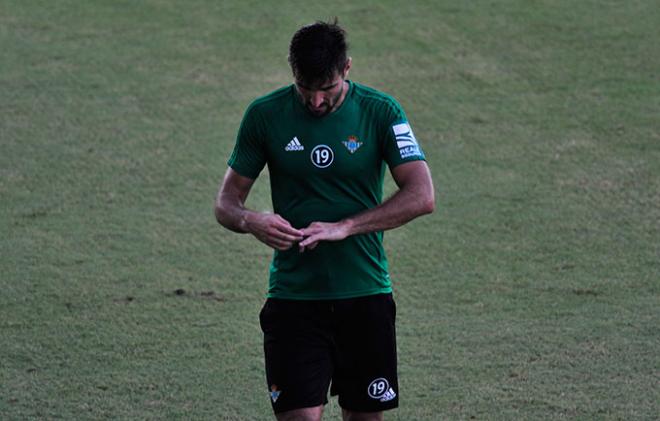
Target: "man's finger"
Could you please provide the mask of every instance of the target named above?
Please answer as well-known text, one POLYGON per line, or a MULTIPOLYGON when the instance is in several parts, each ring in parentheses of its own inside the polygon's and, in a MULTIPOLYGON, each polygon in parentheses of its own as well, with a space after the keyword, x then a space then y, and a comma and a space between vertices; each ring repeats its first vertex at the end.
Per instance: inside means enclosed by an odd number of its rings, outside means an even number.
POLYGON ((297 244, 299 245, 299 252, 302 253, 306 250, 312 250, 316 248, 316 247, 319 243, 319 241, 314 241, 314 242, 307 244, 303 245, 302 243, 297 244))
POLYGON ((289 235, 297 237, 301 237, 305 235, 304 234, 302 230, 298 230, 290 226, 283 225, 279 225, 275 227, 278 231, 289 235))
POLYGON ((317 243, 318 241, 323 239, 321 235, 322 234, 315 234, 306 238, 302 241, 300 242, 300 246, 306 247, 313 243, 317 243))
POLYGON ((312 237, 307 237, 307 238, 300 242, 299 245, 299 246, 304 248, 305 247, 310 243, 309 239, 312 237))
POLYGON ((294 243, 290 241, 284 241, 273 238, 272 238, 268 240, 267 244, 271 247, 282 251, 290 249, 293 245, 294 243))
POLYGON ((305 236, 309 236, 322 232, 323 228, 322 227, 314 226, 316 227, 309 226, 307 227, 302 229, 301 231, 305 236))
POLYGON ((298 235, 290 234, 279 231, 275 231, 271 233, 270 232, 270 236, 277 239, 281 241, 293 242, 297 242, 303 239, 304 238, 302 235, 298 235))
POLYGON ((275 227, 279 232, 290 235, 290 236, 294 236, 297 238, 303 237, 305 233, 301 230, 296 229, 291 226, 287 221, 283 220, 278 223, 278 224, 274 225, 274 229, 275 227))

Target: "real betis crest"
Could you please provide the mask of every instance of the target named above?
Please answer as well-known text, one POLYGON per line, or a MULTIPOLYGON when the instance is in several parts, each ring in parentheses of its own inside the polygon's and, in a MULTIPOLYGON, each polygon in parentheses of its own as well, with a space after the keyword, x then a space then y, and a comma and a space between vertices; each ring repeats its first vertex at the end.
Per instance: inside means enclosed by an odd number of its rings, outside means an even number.
POLYGON ((342 142, 351 154, 355 153, 355 151, 363 145, 363 142, 360 142, 357 136, 349 136, 346 141, 342 142))
POLYGON ((272 385, 271 387, 270 396, 273 403, 275 403, 278 399, 280 395, 281 391, 279 390, 277 385, 272 385))

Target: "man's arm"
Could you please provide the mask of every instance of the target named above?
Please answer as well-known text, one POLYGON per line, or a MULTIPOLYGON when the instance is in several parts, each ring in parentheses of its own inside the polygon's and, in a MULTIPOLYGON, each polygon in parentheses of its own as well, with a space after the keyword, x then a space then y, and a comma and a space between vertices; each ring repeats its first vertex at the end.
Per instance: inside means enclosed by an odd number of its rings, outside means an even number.
POLYGON ((254 180, 247 177, 242 176, 232 169, 228 168, 217 195, 214 208, 216 220, 227 229, 240 233, 250 233, 267 245, 278 250, 287 250, 295 243, 303 239, 302 231, 293 228, 288 221, 276 214, 264 212, 257 212, 246 209, 244 205, 254 180))
POLYGON ((399 165, 392 169, 392 175, 399 189, 396 193, 378 206, 334 223, 316 222, 301 230, 306 238, 298 244, 301 252, 307 248, 312 249, 321 241, 338 241, 352 235, 392 229, 400 226, 419 216, 433 212, 435 205, 434 190, 429 169, 425 161, 413 161, 399 165))

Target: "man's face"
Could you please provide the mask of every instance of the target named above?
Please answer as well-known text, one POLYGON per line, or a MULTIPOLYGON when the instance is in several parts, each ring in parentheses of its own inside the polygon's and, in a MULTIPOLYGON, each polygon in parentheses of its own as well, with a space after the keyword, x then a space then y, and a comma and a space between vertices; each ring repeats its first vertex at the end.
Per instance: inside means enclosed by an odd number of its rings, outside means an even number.
POLYGON ((345 76, 341 74, 336 74, 331 80, 319 83, 315 83, 310 86, 306 84, 296 81, 295 85, 305 107, 314 115, 318 117, 324 116, 335 110, 338 106, 345 88, 345 76))

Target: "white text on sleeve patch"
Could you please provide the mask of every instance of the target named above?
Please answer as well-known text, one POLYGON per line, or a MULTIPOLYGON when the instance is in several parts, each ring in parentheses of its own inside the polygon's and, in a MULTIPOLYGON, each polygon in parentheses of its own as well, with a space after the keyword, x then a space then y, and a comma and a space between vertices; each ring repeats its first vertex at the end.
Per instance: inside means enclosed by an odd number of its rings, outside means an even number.
POLYGON ((407 123, 402 123, 392 126, 399 151, 402 159, 408 158, 414 156, 422 156, 419 146, 409 124, 407 123))

